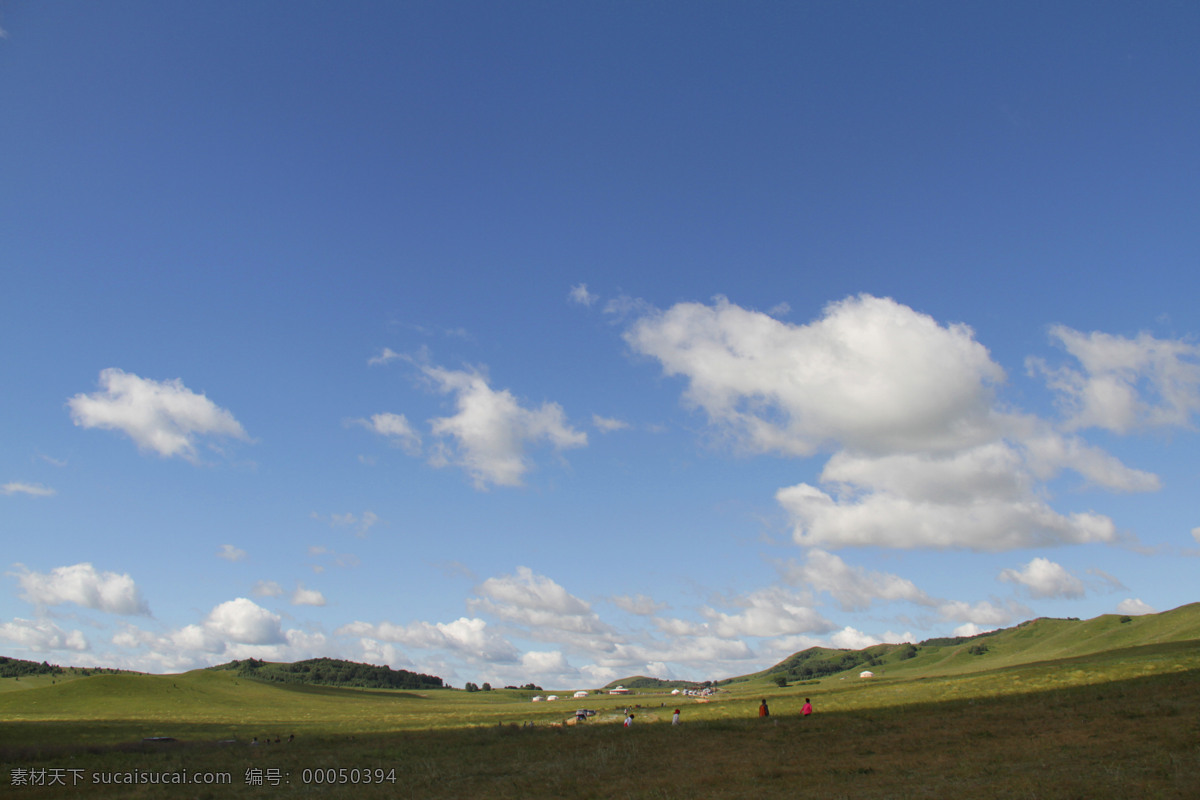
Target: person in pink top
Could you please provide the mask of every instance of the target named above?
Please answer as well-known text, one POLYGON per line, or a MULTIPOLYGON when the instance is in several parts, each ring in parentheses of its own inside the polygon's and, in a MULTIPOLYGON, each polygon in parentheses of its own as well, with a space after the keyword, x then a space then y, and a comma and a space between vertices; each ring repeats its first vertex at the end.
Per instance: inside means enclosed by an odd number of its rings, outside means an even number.
POLYGON ((801 711, 802 715, 806 717, 812 714, 813 710, 811 702, 809 698, 806 698, 805 703, 803 706, 801 711))

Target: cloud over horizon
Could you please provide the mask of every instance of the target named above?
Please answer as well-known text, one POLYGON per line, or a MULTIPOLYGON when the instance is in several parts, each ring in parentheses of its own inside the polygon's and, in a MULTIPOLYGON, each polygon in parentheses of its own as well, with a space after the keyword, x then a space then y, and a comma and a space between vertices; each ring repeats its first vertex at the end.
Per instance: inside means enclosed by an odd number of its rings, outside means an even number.
MULTIPOLYGON (((1001 407, 995 393, 1006 377, 966 324, 944 325, 893 300, 863 294, 828 304, 819 319, 800 326, 716 298, 711 305, 680 303, 667 310, 648 313, 632 323, 624 336, 635 352, 658 359, 666 375, 685 378, 684 403, 705 413, 711 429, 736 447, 796 457, 830 453, 817 486, 806 482, 777 489, 776 498, 791 520, 794 541, 803 547, 868 547, 994 550, 1117 541, 1116 525, 1107 516, 1089 511, 1059 513, 1049 502, 1046 482, 1068 468, 1098 486, 1125 491, 1157 491, 1158 476, 1128 467, 1106 452, 1055 430, 1051 423, 1001 407)), ((1187 369, 1161 369, 1177 377, 1172 386, 1186 382, 1187 369)))

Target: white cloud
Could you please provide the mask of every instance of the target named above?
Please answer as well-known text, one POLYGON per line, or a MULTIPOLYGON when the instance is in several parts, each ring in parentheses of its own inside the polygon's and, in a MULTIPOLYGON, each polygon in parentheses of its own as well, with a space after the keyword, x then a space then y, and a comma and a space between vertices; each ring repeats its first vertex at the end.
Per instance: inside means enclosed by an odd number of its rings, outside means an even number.
POLYGON ((896 601, 903 600, 926 606, 936 605, 939 601, 927 595, 909 580, 888 573, 872 572, 846 564, 840 557, 816 548, 809 551, 806 564, 793 565, 784 570, 790 582, 807 584, 817 591, 825 591, 832 595, 843 611, 859 611, 867 609, 874 600, 896 601))
MULTIPOLYGON (((971 604, 964 601, 951 601, 940 604, 937 610, 942 621, 953 621, 964 622, 974 626, 985 626, 989 630, 1008 625, 1021 616, 1029 614, 1029 610, 1019 605, 1011 603, 1003 606, 987 601, 971 604)), ((981 632, 984 628, 977 627, 975 633, 981 632)), ((974 635, 957 633, 954 635, 974 635)))
POLYGON ((1047 559, 1039 557, 1033 559, 1020 570, 1006 569, 1001 572, 998 579, 1002 581, 1017 583, 1028 588, 1032 596, 1038 598, 1082 598, 1086 592, 1083 582, 1060 565, 1047 559))
POLYGON ((585 283, 581 283, 571 288, 569 295, 570 300, 575 303, 590 307, 599 299, 597 295, 589 291, 585 283))
POLYGON ((593 413, 592 418, 593 425, 599 430, 604 433, 608 433, 628 429, 630 423, 614 418, 606 418, 593 413))
POLYGON ((624 336, 634 351, 660 360, 665 373, 687 379, 686 400, 706 412, 711 423, 752 451, 805 456, 834 443, 871 453, 919 448, 929 450, 955 448, 983 441, 991 435, 990 406, 993 386, 1005 376, 965 325, 940 326, 931 318, 890 300, 863 295, 829 305, 822 318, 808 325, 795 326, 718 298, 712 307, 688 302, 639 318, 624 336))
POLYGON ((278 597, 284 594, 283 588, 277 582, 273 581, 259 580, 253 587, 252 592, 255 596, 266 597, 278 597))
POLYGON ((708 628, 719 637, 729 639, 746 636, 757 637, 770 637, 794 635, 804 633, 822 633, 830 630, 834 627, 813 608, 811 598, 806 594, 796 593, 780 587, 766 587, 736 599, 731 602, 742 609, 739 613, 728 614, 709 607, 701 609, 701 613, 708 619, 708 628))
POLYGON ((435 367, 424 367, 423 372, 437 384, 442 392, 455 394, 457 412, 454 416, 432 419, 431 426, 433 434, 442 438, 431 462, 436 466, 451 464, 463 468, 472 478, 476 488, 484 489, 490 485, 521 486, 524 475, 531 467, 525 451, 529 446, 544 442, 559 450, 587 445, 587 436, 567 425, 562 407, 548 401, 536 409, 522 407, 508 390, 494 391, 479 372, 447 370, 435 367))
POLYGON ((1122 433, 1138 428, 1161 426, 1191 426, 1191 416, 1200 410, 1200 346, 1183 341, 1158 339, 1144 332, 1133 339, 1099 332, 1083 333, 1058 324, 1050 329, 1050 336, 1079 361, 1082 371, 1063 366, 1053 370, 1041 359, 1032 358, 1027 361, 1030 370, 1045 375, 1049 386, 1058 393, 1060 405, 1067 418, 1065 424, 1069 430, 1096 427, 1122 433))
POLYGON ((285 641, 279 616, 263 608, 246 598, 238 598, 220 604, 213 609, 204 621, 203 633, 223 640, 241 644, 259 645, 280 643, 285 641))
POLYGON ((384 347, 378 355, 371 358, 367 361, 369 366, 383 365, 397 359, 403 359, 406 357, 386 347, 384 347))
MULTIPOLYGON (((944 325, 890 299, 861 295, 828 305, 819 320, 795 326, 718 298, 710 305, 682 302, 665 311, 644 312, 628 329, 625 338, 634 351, 658 359, 665 373, 686 379, 685 401, 705 413, 715 431, 745 450, 805 457, 823 449, 833 452, 816 486, 806 483, 779 489, 775 497, 791 518, 794 540, 802 546, 837 547, 955 548, 990 551, 1063 544, 1116 541, 1117 529, 1111 518, 1089 511, 1061 514, 1051 506, 1045 483, 1070 468, 1095 487, 1119 491, 1155 491, 1161 486, 1157 475, 1127 467, 1113 456, 1034 417, 997 409, 995 389, 1006 376, 965 324, 944 325)), ((1159 355, 1155 375, 1172 375, 1156 382, 1177 408, 1190 404, 1190 366, 1159 355)))
POLYGON ((327 603, 323 594, 316 590, 306 589, 301 583, 292 594, 291 601, 292 605, 323 606, 327 603))
POLYGON ((1138 598, 1127 598, 1119 603, 1117 607, 1117 613, 1134 616, 1157 613, 1154 608, 1138 598))
POLYGON ((411 425, 405 415, 390 413, 373 414, 369 420, 361 419, 353 421, 384 437, 400 447, 408 454, 414 456, 420 455, 422 448, 422 438, 411 425))
POLYGON ((523 668, 536 676, 547 675, 558 675, 572 670, 564 655, 561 651, 530 651, 523 654, 521 658, 521 664, 523 668))
POLYGON ((884 642, 880 639, 864 633, 850 626, 845 627, 831 636, 830 640, 834 647, 841 649, 848 649, 859 650, 884 642))
POLYGON ((833 495, 806 483, 778 490, 775 498, 792 517, 795 541, 800 545, 830 547, 861 546, 956 548, 991 551, 1069 543, 1114 542, 1118 534, 1110 518, 1086 511, 1063 515, 1053 510, 1035 489, 1035 481, 1022 464, 1020 454, 1004 442, 994 442, 947 455, 916 453, 869 457, 840 453, 831 458, 821 475, 821 482, 831 487, 833 495))
POLYGON ((666 604, 658 603, 648 596, 639 594, 635 596, 615 596, 611 598, 612 603, 626 612, 642 616, 651 616, 667 608, 666 604))
POLYGON ((1196 527, 1191 530, 1191 534, 1194 539, 1200 544, 1200 527, 1196 527))
MULTIPOLYGON (((351 512, 331 514, 327 520, 332 527, 350 527, 354 529, 355 537, 362 538, 366 537, 371 528, 380 522, 379 515, 369 510, 363 512, 361 517, 351 512)), ((314 511, 310 516, 315 519, 325 519, 314 511)), ((310 554, 317 554, 326 552, 324 548, 320 549, 319 553, 315 552, 310 547, 310 554)))
POLYGON ((68 401, 72 419, 77 426, 121 431, 130 437, 143 450, 151 450, 165 457, 179 456, 192 461, 196 461, 195 442, 199 436, 223 436, 244 440, 248 438, 241 425, 230 412, 217 406, 204 395, 192 392, 177 379, 159 382, 134 375, 115 368, 102 370, 99 377, 100 391, 89 395, 77 394, 68 401))
POLYGON ((233 562, 244 560, 247 556, 247 552, 231 544, 223 544, 217 553, 217 557, 233 562))
POLYGON ((54 496, 55 490, 41 485, 21 482, 11 482, 0 486, 0 494, 6 495, 23 494, 36 497, 54 496))
POLYGON ((39 573, 26 570, 20 565, 23 571, 16 574, 25 599, 39 606, 53 606, 69 603, 114 614, 127 615, 150 615, 149 609, 130 575, 110 572, 99 572, 88 562, 55 568, 48 573, 39 573))
POLYGON ((66 650, 80 652, 90 650, 90 645, 80 630, 67 632, 48 620, 28 620, 17 618, 12 621, 0 624, 0 639, 4 639, 35 653, 54 650, 66 650))
POLYGON ((348 635, 388 642, 396 642, 414 648, 430 650, 448 650, 477 662, 498 663, 516 663, 520 657, 519 651, 502 637, 488 630, 487 622, 481 619, 464 617, 450 623, 437 623, 417 622, 404 626, 386 622, 375 625, 363 622, 354 622, 335 631, 335 635, 348 635))
POLYGON ((587 603, 576 597, 550 578, 534 574, 528 567, 517 567, 517 574, 487 579, 475 589, 479 597, 468 600, 468 607, 475 611, 493 614, 503 620, 529 627, 531 636, 543 636, 549 632, 591 635, 608 635, 612 633, 610 626, 602 622, 587 603))
POLYGON ((1013 427, 1014 436, 1019 443, 1026 463, 1031 473, 1039 479, 1045 480, 1054 477, 1063 468, 1071 469, 1098 487, 1121 492, 1146 492, 1160 490, 1161 483, 1157 475, 1127 467, 1114 457, 1099 448, 1087 444, 1077 437, 1065 437, 1049 429, 1045 423, 1029 418, 1010 417, 1013 427))

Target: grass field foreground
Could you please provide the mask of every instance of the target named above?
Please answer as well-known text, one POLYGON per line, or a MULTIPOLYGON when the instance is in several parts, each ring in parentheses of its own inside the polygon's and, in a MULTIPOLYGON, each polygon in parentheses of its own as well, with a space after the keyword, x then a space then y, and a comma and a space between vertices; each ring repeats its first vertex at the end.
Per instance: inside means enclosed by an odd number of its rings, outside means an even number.
POLYGON ((107 675, 0 695, 0 788, 10 797, 164 797, 197 798, 308 796, 335 797, 491 798, 591 797, 664 798, 806 797, 1187 798, 1200 783, 1200 641, 1130 648, 1077 658, 953 676, 867 681, 834 678, 784 689, 750 681, 706 704, 679 700, 668 695, 592 696, 585 703, 601 712, 582 726, 556 726, 577 703, 534 704, 516 693, 443 691, 422 693, 351 690, 264 684, 209 670, 174 676, 107 675), (229 786, 93 784, 103 774, 226 772, 229 786), (13 778, 53 769, 75 786, 35 786, 13 778), (624 705, 635 706, 636 724, 626 731, 619 723, 624 705), (818 712, 806 720, 797 715, 805 696, 813 696, 818 712), (766 697, 774 713, 765 721, 755 716, 759 697, 766 697), (670 712, 681 702, 684 725, 671 727, 670 712), (255 738, 280 737, 281 743, 248 745, 255 738), (149 736, 169 736, 176 742, 144 742, 149 736), (362 785, 365 776, 385 782, 362 785))

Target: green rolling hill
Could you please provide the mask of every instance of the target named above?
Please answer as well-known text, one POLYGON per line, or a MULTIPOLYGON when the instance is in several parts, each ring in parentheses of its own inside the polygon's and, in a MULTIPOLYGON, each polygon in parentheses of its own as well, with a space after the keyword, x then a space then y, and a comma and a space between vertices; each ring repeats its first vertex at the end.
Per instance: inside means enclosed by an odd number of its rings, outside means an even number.
MULTIPOLYGON (((0 679, 0 718, 9 721, 73 721, 98 725, 130 721, 145 729, 145 735, 175 735, 182 725, 206 726, 213 734, 250 722, 280 730, 381 731, 401 726, 434 728, 497 723, 517 713, 554 715, 557 707, 531 708, 527 692, 350 688, 300 682, 306 676, 325 681, 330 676, 313 675, 316 667, 330 668, 330 662, 323 661, 295 671, 287 665, 269 665, 264 680, 253 676, 267 664, 246 672, 234 665, 173 675, 119 674, 72 670, 0 679)), ((1055 671, 1071 672, 1074 682, 1093 682, 1134 676, 1153 670, 1183 668, 1200 658, 1200 603, 1196 603, 1158 614, 1135 617, 1105 615, 1089 620, 1039 618, 1009 628, 969 638, 930 640, 917 644, 883 644, 860 650, 813 648, 795 654, 764 671, 718 682, 728 696, 774 691, 781 676, 790 685, 820 682, 828 702, 840 702, 828 694, 858 687, 910 699, 914 681, 946 696, 969 691, 981 695, 1023 680, 1027 685, 1060 683, 1055 671), (856 678, 862 669, 871 669, 878 679, 869 684, 856 678), (1017 668, 1022 676, 1004 677, 1017 668)), ((675 684, 644 678, 617 680, 637 692, 663 693, 675 684)))

